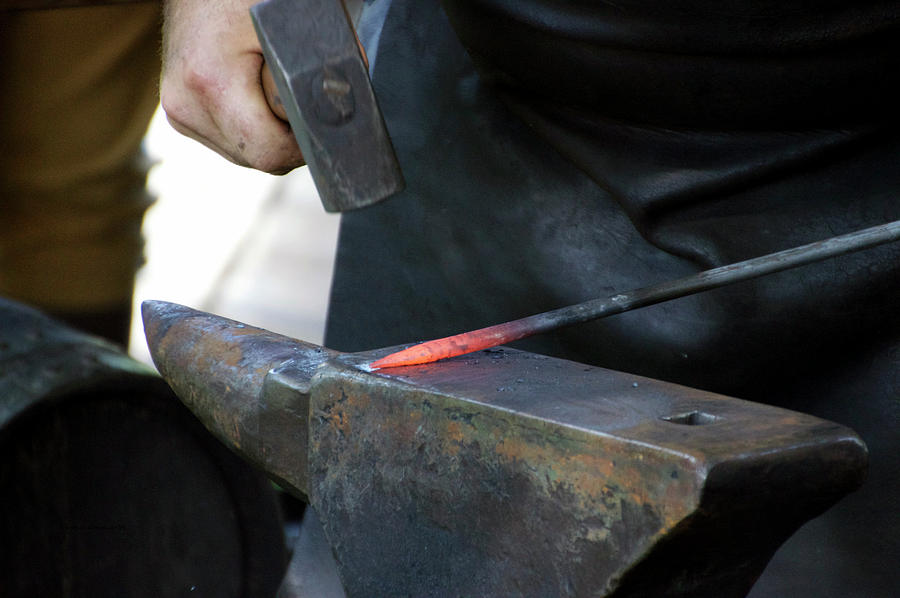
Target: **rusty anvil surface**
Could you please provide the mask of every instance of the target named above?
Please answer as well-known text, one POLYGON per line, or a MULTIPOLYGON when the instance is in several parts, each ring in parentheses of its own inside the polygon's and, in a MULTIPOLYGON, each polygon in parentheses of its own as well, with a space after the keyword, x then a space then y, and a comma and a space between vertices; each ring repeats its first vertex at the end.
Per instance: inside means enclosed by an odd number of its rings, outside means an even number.
POLYGON ((862 441, 849 429, 811 416, 591 366, 509 349, 495 350, 425 366, 368 372, 366 364, 392 349, 356 354, 343 354, 172 303, 145 302, 143 312, 147 339, 156 365, 170 385, 215 435, 294 493, 309 500, 320 514, 347 596, 453 595, 744 597, 777 547, 798 527, 862 484, 868 455, 862 441))

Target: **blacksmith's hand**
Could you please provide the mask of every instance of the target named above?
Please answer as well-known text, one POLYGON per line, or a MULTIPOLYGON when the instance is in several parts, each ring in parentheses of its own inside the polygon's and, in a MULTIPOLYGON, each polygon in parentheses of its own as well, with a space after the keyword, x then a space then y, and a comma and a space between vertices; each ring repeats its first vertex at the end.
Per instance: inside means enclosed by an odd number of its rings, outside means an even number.
POLYGON ((161 103, 172 126, 179 132, 204 144, 234 163, 274 174, 282 174, 304 164, 303 157, 287 122, 277 117, 269 107, 262 86, 263 55, 249 15, 249 7, 260 0, 167 0, 163 33, 163 67, 160 86, 161 103))

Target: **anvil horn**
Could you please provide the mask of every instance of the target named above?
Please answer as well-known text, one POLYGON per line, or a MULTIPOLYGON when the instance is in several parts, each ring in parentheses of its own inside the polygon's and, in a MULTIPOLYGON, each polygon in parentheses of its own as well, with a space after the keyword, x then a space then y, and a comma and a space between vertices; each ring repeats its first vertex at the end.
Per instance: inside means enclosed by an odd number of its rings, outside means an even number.
POLYGON ((362 354, 341 354, 229 320, 171 304, 144 303, 145 324, 153 358, 164 377, 214 434, 297 493, 306 494, 322 520, 347 595, 494 595, 723 598, 744 596, 779 545, 802 524, 863 483, 867 457, 864 444, 850 429, 811 416, 622 373, 519 351, 499 349, 425 366, 369 372, 365 366, 387 350, 362 354))
POLYGON ((177 304, 160 301, 145 301, 142 305, 142 314, 147 342, 155 366, 183 402, 217 438, 296 495, 304 496, 306 492, 308 411, 303 403, 308 396, 308 385, 315 367, 337 354, 321 347, 177 304))

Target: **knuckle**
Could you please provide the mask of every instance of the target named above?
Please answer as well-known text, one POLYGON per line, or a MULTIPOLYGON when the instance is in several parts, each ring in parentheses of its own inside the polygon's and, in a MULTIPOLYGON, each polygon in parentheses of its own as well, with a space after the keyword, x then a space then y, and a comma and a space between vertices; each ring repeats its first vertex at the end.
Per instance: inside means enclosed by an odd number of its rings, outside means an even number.
POLYGON ((292 160, 288 159, 284 156, 276 153, 266 152, 250 159, 249 162, 252 167, 258 170, 275 175, 282 175, 294 169, 298 165, 292 160))
POLYGON ((287 170, 286 165, 275 159, 269 156, 263 156, 251 161, 251 165, 256 169, 271 174, 284 174, 287 170))
POLYGON ((185 104, 181 100, 180 94, 173 90, 171 86, 164 82, 160 87, 160 104, 168 119, 180 123, 185 121, 185 104))
POLYGON ((245 130, 241 136, 247 142, 238 144, 243 157, 252 168, 271 174, 285 174, 302 164, 302 159, 298 160, 299 152, 291 133, 287 139, 283 136, 260 136, 258 131, 245 130))
POLYGON ((271 173, 275 174, 284 174, 298 167, 305 165, 305 161, 300 151, 295 142, 291 138, 291 143, 280 151, 278 158, 272 165, 271 173))
POLYGON ((213 95, 220 86, 218 78, 215 75, 194 67, 186 67, 182 75, 183 86, 186 90, 195 95, 203 97, 208 97, 213 95))

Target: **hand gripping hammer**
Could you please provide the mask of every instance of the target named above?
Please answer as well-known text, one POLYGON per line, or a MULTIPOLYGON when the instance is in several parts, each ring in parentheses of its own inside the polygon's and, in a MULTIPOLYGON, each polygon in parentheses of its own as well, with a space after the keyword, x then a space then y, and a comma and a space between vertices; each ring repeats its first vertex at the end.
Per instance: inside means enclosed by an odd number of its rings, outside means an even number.
POLYGON ((267 93, 270 103, 281 104, 304 156, 326 212, 338 212, 369 206, 401 190, 405 184, 368 76, 367 66, 345 7, 339 0, 267 0, 249 9, 266 61, 277 88, 277 100, 267 93))

